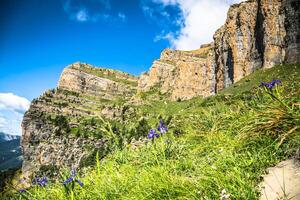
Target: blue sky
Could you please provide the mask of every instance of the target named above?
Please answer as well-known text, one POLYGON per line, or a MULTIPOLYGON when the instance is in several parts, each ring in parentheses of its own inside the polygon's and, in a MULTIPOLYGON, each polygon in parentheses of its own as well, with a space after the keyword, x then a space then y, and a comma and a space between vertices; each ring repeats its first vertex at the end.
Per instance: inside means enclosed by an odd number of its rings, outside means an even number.
POLYGON ((186 50, 198 48, 201 44, 212 41, 213 32, 224 23, 228 6, 239 0, 103 0, 1 0, 0 7, 0 130, 20 135, 20 128, 18 123, 22 118, 22 113, 28 109, 29 101, 38 96, 45 90, 56 87, 61 72, 66 65, 78 61, 85 62, 93 65, 116 69, 137 75, 149 69, 154 59, 158 58, 162 50, 167 47, 186 50), (17 112, 15 107, 20 108, 17 112))

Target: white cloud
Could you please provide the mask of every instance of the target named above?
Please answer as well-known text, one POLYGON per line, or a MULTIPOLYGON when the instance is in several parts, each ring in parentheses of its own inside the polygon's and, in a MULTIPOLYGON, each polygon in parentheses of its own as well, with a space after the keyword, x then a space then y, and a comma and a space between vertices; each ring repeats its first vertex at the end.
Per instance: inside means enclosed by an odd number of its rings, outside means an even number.
POLYGON ((6 116, 3 116, 0 112, 0 132, 2 132, 13 135, 21 135, 22 132, 21 125, 23 117, 21 114, 10 111, 11 112, 7 112, 3 114, 6 116))
POLYGON ((165 39, 169 40, 172 48, 183 50, 190 50, 199 48, 201 44, 209 43, 212 42, 214 33, 220 26, 224 24, 229 6, 234 3, 238 3, 242 1, 242 0, 181 0, 151 0, 156 3, 160 3, 165 6, 178 6, 182 13, 182 24, 178 33, 170 32, 163 31, 156 39, 165 39), (165 36, 162 36, 163 32, 165 32, 165 36))
POLYGON ((79 22, 96 22, 100 20, 105 21, 119 21, 124 22, 126 18, 126 16, 122 13, 113 13, 111 9, 110 0, 63 0, 63 6, 64 10, 71 20, 73 20, 79 22))
POLYGON ((0 131, 2 127, 3 129, 7 124, 8 123, 6 119, 1 115, 0 116, 0 131))
POLYGON ((0 93, 0 132, 4 132, 10 134, 16 134, 21 135, 21 124, 23 117, 24 112, 28 110, 30 105, 30 103, 26 98, 18 96, 12 93, 0 93))
POLYGON ((175 39, 175 37, 173 33, 171 32, 166 33, 164 29, 161 33, 162 34, 157 35, 154 39, 154 42, 156 42, 160 40, 165 40, 174 41, 175 39))
POLYGON ((121 21, 126 21, 126 15, 123 13, 118 13, 118 16, 121 21))
POLYGON ((78 11, 76 15, 76 19, 81 22, 84 22, 88 20, 89 19, 88 14, 86 10, 82 10, 78 11))
POLYGON ((10 110, 19 113, 24 113, 29 108, 30 104, 30 103, 26 98, 15 95, 12 93, 0 93, 0 110, 10 110))

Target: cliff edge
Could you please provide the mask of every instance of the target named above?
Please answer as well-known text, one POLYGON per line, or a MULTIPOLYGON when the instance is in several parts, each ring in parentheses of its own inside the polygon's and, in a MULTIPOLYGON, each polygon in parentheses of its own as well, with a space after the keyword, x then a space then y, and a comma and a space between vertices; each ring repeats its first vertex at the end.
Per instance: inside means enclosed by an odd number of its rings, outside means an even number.
POLYGON ((196 96, 201 96, 206 97, 212 95, 234 83, 258 69, 262 69, 270 68, 279 64, 296 63, 300 63, 300 2, 296 0, 253 0, 236 4, 231 6, 228 12, 226 22, 214 35, 212 44, 204 45, 199 49, 194 51, 178 51, 166 49, 162 53, 160 59, 156 60, 149 71, 141 76, 139 80, 138 91, 148 91, 153 87, 159 87, 162 92, 168 94, 172 100, 181 99, 189 99, 196 96))

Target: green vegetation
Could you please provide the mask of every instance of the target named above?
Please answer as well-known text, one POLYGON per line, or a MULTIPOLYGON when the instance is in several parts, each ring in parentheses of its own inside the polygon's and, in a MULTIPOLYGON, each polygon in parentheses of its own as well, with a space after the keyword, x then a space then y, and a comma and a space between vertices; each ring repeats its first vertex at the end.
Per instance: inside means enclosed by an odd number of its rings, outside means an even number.
MULTIPOLYGON (((99 68, 93 68, 87 67, 81 64, 80 69, 81 70, 87 73, 92 74, 96 76, 109 79, 114 81, 117 82, 121 83, 135 87, 137 86, 137 81, 133 81, 125 78, 126 74, 123 73, 116 70, 110 70, 99 68), (119 77, 118 75, 119 73, 119 77), (123 76, 125 77, 122 77, 123 76)), ((128 77, 132 78, 133 76, 127 73, 128 77)))
POLYGON ((174 102, 155 100, 149 100, 148 104, 140 106, 135 106, 136 112, 131 123, 119 124, 119 129, 115 132, 113 123, 106 122, 106 135, 114 138, 110 154, 100 160, 96 153, 94 166, 79 173, 84 186, 77 184, 73 186, 71 191, 66 192, 62 184, 63 179, 59 182, 51 181, 44 187, 35 186, 21 193, 15 192, 13 199, 53 199, 57 200, 68 199, 180 199, 220 199, 222 190, 226 189, 226 194, 230 194, 230 199, 259 199, 259 184, 266 169, 289 157, 293 156, 300 144, 300 106, 299 101, 300 75, 300 65, 277 66, 264 71, 257 71, 239 82, 221 92, 221 94, 205 99, 195 98, 188 101, 174 102), (168 133, 159 138, 152 139, 147 142, 133 142, 129 144, 125 142, 124 137, 131 138, 135 135, 144 137, 150 127, 156 128, 159 118, 163 118, 169 129, 168 133), (272 81, 272 79, 280 79, 282 83, 271 90, 258 86, 261 81, 272 81))
POLYGON ((274 79, 280 79, 284 81, 283 83, 285 92, 287 95, 289 92, 293 92, 292 96, 297 95, 298 98, 300 94, 299 91, 299 83, 300 79, 299 75, 300 71, 299 65, 281 65, 276 67, 268 69, 262 70, 258 70, 254 72, 248 76, 244 77, 243 79, 229 87, 220 92, 222 93, 220 94, 239 94, 247 92, 250 92, 258 83, 263 82, 270 81, 274 79))

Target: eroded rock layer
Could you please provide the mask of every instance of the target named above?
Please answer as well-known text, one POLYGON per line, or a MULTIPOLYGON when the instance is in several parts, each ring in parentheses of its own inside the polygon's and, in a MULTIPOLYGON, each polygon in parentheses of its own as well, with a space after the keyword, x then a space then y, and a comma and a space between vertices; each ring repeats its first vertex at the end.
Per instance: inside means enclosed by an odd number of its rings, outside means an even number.
POLYGON ((46 92, 38 98, 33 100, 29 109, 25 114, 22 124, 23 133, 21 141, 22 145, 24 161, 22 167, 23 177, 20 181, 26 187, 30 185, 32 178, 38 176, 47 175, 48 177, 59 176, 58 171, 63 168, 76 169, 82 166, 86 166, 95 160, 96 152, 104 152, 108 149, 107 142, 107 138, 101 130, 105 128, 103 118, 110 120, 124 121, 125 118, 130 118, 129 113, 133 113, 134 111, 126 107, 125 102, 129 100, 136 92, 137 78, 131 75, 114 70, 110 70, 101 68, 96 68, 84 63, 74 63, 64 69, 57 88, 46 92))
POLYGON ((172 100, 183 99, 189 99, 195 96, 203 95, 204 96, 208 96, 212 94, 214 90, 211 82, 213 78, 213 72, 211 66, 213 65, 211 62, 212 59, 207 59, 207 57, 212 57, 212 44, 203 46, 201 49, 194 51, 179 51, 167 49, 162 52, 159 60, 155 60, 149 72, 141 75, 139 81, 139 91, 147 91, 154 87, 159 87, 161 92, 163 93, 169 94, 172 100))

